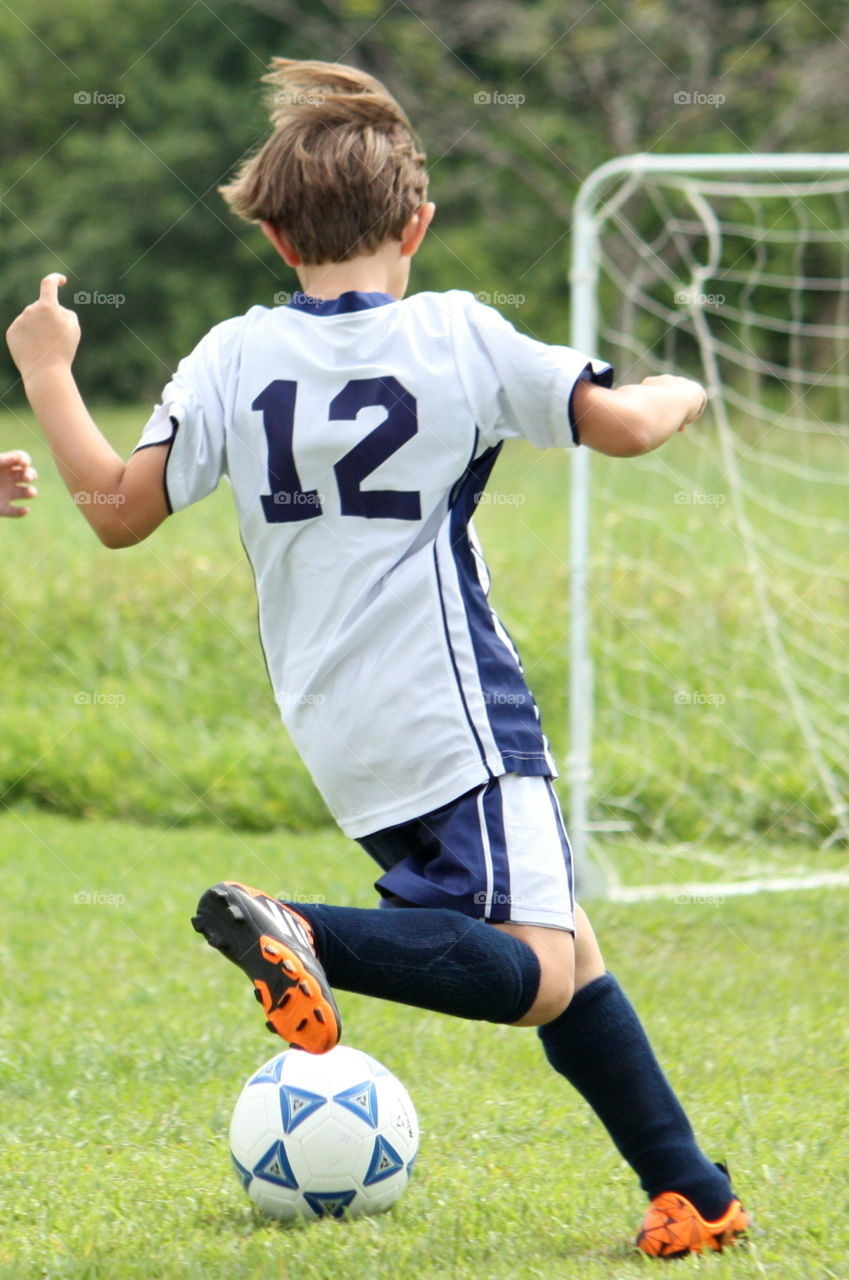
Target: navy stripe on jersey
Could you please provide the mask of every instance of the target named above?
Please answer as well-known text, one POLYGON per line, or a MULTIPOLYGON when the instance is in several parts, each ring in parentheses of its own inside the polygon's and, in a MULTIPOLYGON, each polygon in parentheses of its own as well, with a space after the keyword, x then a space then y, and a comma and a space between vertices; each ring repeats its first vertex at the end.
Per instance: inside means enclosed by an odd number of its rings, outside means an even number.
POLYGON ((491 732, 502 758, 504 771, 527 776, 549 776, 553 771, 535 702, 524 680, 519 662, 498 633, 495 618, 479 578, 469 531, 469 523, 501 448, 499 444, 486 451, 470 465, 461 485, 455 492, 450 519, 450 541, 491 732))
POLYGON ((396 302, 396 298, 388 293, 351 290, 345 292, 333 299, 320 299, 297 291, 286 305, 292 309, 319 316, 337 315, 359 311, 396 302))
POLYGON ((168 419, 172 429, 170 437, 152 440, 146 444, 143 440, 132 452, 136 453, 146 449, 163 445, 168 446, 162 478, 164 498, 169 515, 173 513, 172 501, 168 489, 167 478, 168 462, 171 456, 179 424, 177 419, 172 416, 168 419))
POLYGON ((456 684, 462 703, 465 718, 473 737, 480 756, 481 762, 491 779, 493 775, 486 761, 486 754, 467 702, 466 696, 452 643, 451 636, 445 609, 442 580, 440 571, 437 547, 434 542, 433 553, 433 559, 444 634, 456 684))

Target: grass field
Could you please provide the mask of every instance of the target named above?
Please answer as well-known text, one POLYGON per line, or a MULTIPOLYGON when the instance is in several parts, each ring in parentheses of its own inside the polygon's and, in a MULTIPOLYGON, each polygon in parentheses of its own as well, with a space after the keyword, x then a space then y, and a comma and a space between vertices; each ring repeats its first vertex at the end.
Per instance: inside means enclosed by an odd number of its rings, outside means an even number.
MULTIPOLYGON (((238 837, 212 827, 170 831, 12 811, 0 821, 7 909, 3 939, 1 1193, 0 1275, 11 1280, 227 1280, 425 1278, 637 1277, 656 1265, 633 1255, 628 1243, 642 1212, 642 1198, 630 1174, 580 1100, 546 1068, 533 1032, 471 1024, 342 995, 347 1042, 377 1055, 405 1081, 418 1107, 423 1135, 417 1174, 400 1202, 382 1219, 285 1231, 256 1217, 229 1167, 225 1128, 242 1081, 273 1049, 243 978, 194 936, 188 921, 199 891, 220 876, 237 874, 289 893, 317 893, 363 906, 371 902, 370 865, 337 835, 238 837)), ((846 1081, 849 1047, 843 1007, 847 954, 844 898, 814 893, 754 898, 725 903, 598 905, 594 914, 612 968, 633 996, 711 1154, 729 1160, 741 1193, 758 1220, 748 1249, 685 1264, 691 1272, 797 1280, 849 1276, 846 1081)))
MULTIPOLYGON (((632 1177, 584 1106, 546 1067, 533 1033, 450 1020, 343 995, 346 1041, 379 1057, 405 1081, 419 1109, 423 1138, 416 1176, 402 1199, 385 1218, 284 1231, 256 1217, 230 1170, 225 1141, 229 1113, 244 1078, 274 1050, 244 980, 200 941, 187 923, 200 890, 220 877, 239 877, 281 893, 366 905, 373 900, 369 860, 335 832, 278 723, 258 648, 252 585, 225 491, 172 521, 146 545, 118 555, 98 547, 20 415, 0 418, 0 447, 27 446, 41 468, 41 496, 27 521, 3 522, 0 747, 0 839, 6 895, 0 1059, 0 1276, 5 1280, 278 1280, 559 1277, 616 1280, 652 1270, 629 1246, 644 1206, 632 1177)), ((624 884, 715 882, 715 892, 641 904, 597 903, 592 913, 609 961, 639 1008, 709 1152, 728 1161, 757 1225, 748 1249, 683 1264, 692 1272, 793 1280, 849 1280, 849 1194, 845 1092, 849 1053, 844 1007, 847 894, 834 891, 724 898, 724 880, 844 865, 842 849, 817 849, 824 820, 751 634, 757 622, 730 543, 719 535, 727 515, 672 501, 685 484, 711 494, 720 484, 708 450, 687 443, 638 467, 600 465, 597 553, 605 594, 599 608, 597 777, 605 815, 628 816, 632 829, 609 836, 606 847, 624 884), (683 703, 660 728, 659 715, 680 689, 723 691, 726 710, 683 703), (649 564, 641 555, 654 538, 659 553, 649 564)), ((566 458, 541 458, 521 447, 507 449, 478 522, 496 579, 495 599, 518 643, 556 752, 565 753, 566 458)), ((121 449, 131 447, 145 412, 109 411, 104 424, 121 449)), ((839 628, 824 635, 812 610, 810 630, 845 666, 839 628)), ((813 531, 798 557, 815 555, 813 531)))

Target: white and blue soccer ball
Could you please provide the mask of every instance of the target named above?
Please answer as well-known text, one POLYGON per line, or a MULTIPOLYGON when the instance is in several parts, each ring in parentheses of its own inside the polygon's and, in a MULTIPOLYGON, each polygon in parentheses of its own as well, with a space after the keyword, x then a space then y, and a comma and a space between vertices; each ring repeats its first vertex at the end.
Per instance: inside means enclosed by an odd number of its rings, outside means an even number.
POLYGON ((250 1077, 238 1098, 231 1120, 229 1138, 231 1155, 237 1174, 252 1201, 267 1215, 283 1221, 324 1217, 342 1218, 383 1212, 400 1196, 409 1181, 418 1152, 419 1132, 416 1111, 404 1086, 385 1066, 365 1053, 344 1045, 319 1056, 293 1048, 272 1058, 250 1077))

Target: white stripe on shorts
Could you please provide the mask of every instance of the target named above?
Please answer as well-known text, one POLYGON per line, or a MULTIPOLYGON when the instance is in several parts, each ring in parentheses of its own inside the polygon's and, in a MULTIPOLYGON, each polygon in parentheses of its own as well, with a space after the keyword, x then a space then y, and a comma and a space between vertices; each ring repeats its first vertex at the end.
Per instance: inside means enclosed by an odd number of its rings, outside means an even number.
POLYGON ((510 879, 510 904, 509 917, 512 922, 535 924, 574 931, 574 904, 572 890, 571 853, 557 799, 549 778, 506 774, 499 778, 510 879))
POLYGON ((485 874, 485 909, 484 916, 488 915, 491 909, 494 884, 494 873, 490 841, 486 815, 484 807, 484 789, 480 788, 477 797, 477 809, 480 827, 481 841, 485 874))

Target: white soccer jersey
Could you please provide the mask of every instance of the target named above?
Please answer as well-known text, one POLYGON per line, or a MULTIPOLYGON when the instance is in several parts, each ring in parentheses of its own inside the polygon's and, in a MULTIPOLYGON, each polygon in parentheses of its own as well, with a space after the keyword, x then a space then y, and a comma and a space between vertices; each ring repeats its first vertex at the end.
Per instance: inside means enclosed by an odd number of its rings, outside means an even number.
POLYGON ((399 301, 386 294, 347 293, 328 303, 298 295, 288 306, 253 309, 212 329, 182 362, 144 431, 139 448, 171 441, 166 470, 167 499, 175 512, 208 495, 226 474, 232 485, 243 541, 257 581, 261 638, 277 704, 293 740, 335 819, 349 836, 365 835, 424 814, 501 773, 557 775, 512 642, 487 601, 488 576, 469 522, 504 439, 521 437, 542 448, 574 444, 570 402, 577 381, 586 377, 609 386, 612 370, 569 348, 534 342, 466 291, 417 294, 399 301))

